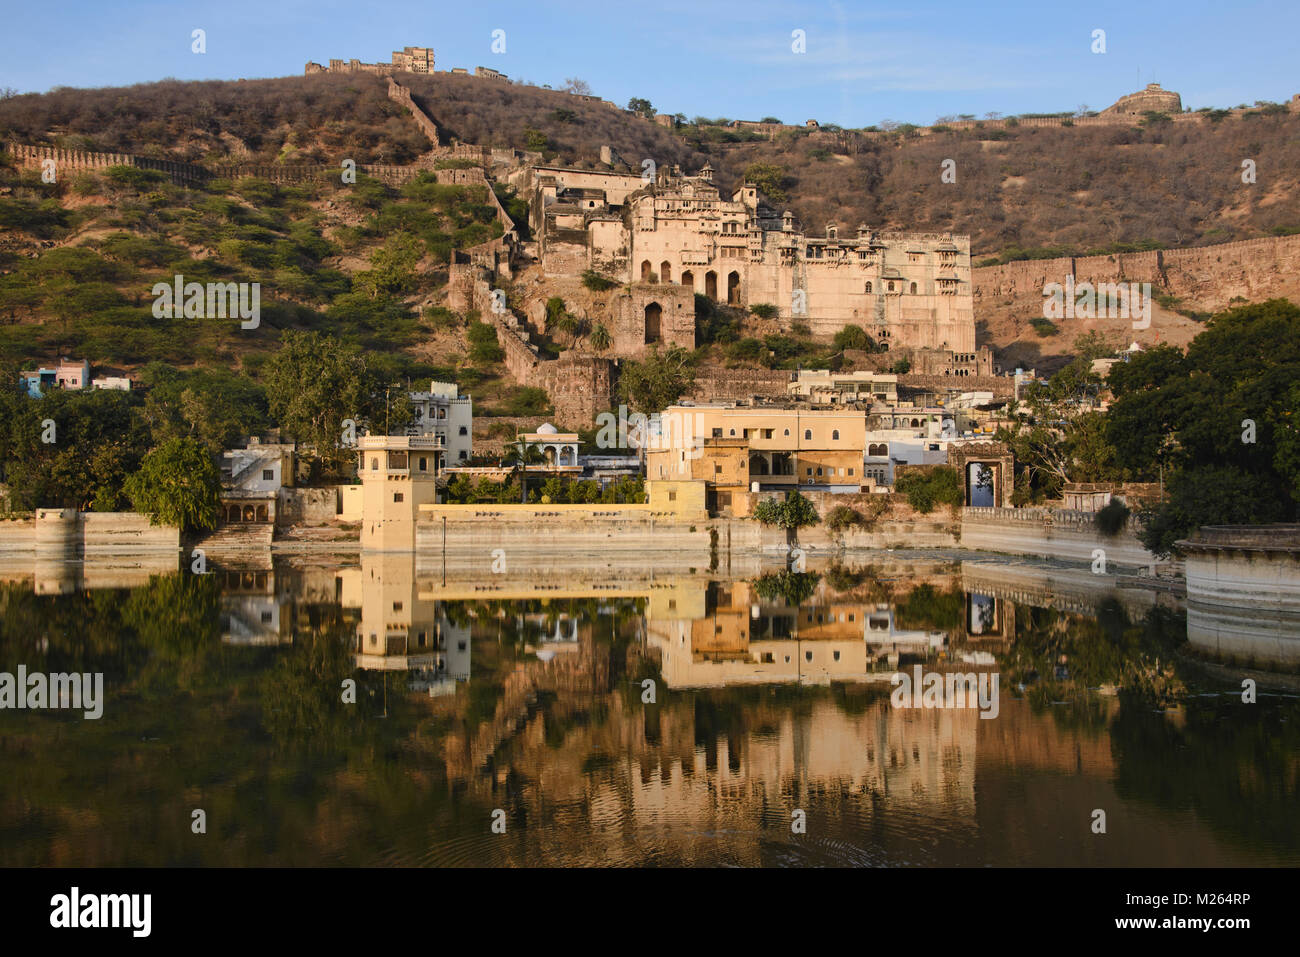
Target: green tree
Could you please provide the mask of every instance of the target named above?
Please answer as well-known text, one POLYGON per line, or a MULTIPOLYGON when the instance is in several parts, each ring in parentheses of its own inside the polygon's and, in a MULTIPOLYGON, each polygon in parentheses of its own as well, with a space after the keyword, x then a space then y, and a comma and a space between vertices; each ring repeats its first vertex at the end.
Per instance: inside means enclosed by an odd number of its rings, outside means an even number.
POLYGON ((658 412, 676 402, 693 385, 694 377, 690 354, 680 347, 672 347, 662 352, 653 345, 647 357, 639 362, 624 362, 619 379, 619 392, 621 400, 634 410, 646 413, 658 412))
POLYGON ((126 480, 126 493, 137 511, 149 515, 152 523, 178 526, 184 531, 214 529, 219 514, 220 476, 210 452, 198 441, 186 438, 173 438, 146 454, 138 471, 126 480))
POLYGON ((784 202, 787 197, 784 189, 785 169, 779 165, 759 163, 754 163, 745 168, 744 175, 745 182, 752 183, 770 200, 777 203, 784 202))
POLYGON ((964 500, 964 492, 957 469, 946 466, 940 466, 931 469, 906 471, 896 477, 894 488, 895 492, 906 495, 910 506, 918 512, 928 514, 938 504, 960 506, 964 500))
POLYGON ((358 348, 340 344, 334 337, 318 332, 286 331, 283 336, 281 347, 266 364, 264 372, 269 409, 272 417, 294 437, 312 447, 316 456, 330 472, 338 474, 354 454, 343 443, 343 420, 352 419, 359 428, 370 423, 376 410, 383 415, 383 395, 358 348))
POLYGON ((513 444, 508 447, 504 463, 512 468, 512 479, 517 477, 520 485, 520 501, 522 505, 527 502, 527 470, 530 465, 539 465, 545 462, 545 458, 537 445, 525 442, 521 436, 513 444))
POLYGON ((1159 505, 1142 513, 1142 527, 1138 534, 1139 539, 1148 550, 1160 558, 1173 554, 1177 540, 1189 538, 1203 525, 1232 524, 1262 524, 1281 521, 1287 517, 1287 506, 1276 498, 1261 494, 1261 484, 1256 476, 1239 467, 1226 465, 1214 465, 1175 471, 1167 484, 1167 500, 1159 505))
POLYGON ((589 336, 589 341, 592 349, 597 352, 605 352, 612 346, 612 340, 610 334, 606 326, 602 323, 597 322, 593 327, 589 336))
POLYGON ((796 490, 788 490, 783 501, 768 499, 761 502, 753 509, 754 518, 764 524, 773 525, 793 531, 818 524, 820 520, 814 504, 796 490))
POLYGON ((399 295, 409 291, 414 281, 416 268, 423 254, 419 241, 407 233, 398 233, 389 237, 383 248, 371 255, 371 268, 356 274, 356 284, 373 300, 384 296, 399 295))
POLYGON ((644 98, 634 97, 628 101, 627 108, 629 111, 640 114, 648 119, 653 119, 655 115, 655 110, 650 101, 644 98))

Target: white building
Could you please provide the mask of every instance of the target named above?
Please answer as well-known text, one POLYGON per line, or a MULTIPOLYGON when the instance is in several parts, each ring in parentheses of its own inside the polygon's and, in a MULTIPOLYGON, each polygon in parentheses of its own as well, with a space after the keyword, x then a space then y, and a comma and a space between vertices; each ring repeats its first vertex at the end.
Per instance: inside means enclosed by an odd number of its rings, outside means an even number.
POLYGON ((472 418, 472 397, 459 395, 457 384, 433 381, 428 392, 413 392, 409 394, 415 413, 414 421, 403 431, 393 433, 411 436, 434 436, 438 457, 438 471, 445 467, 467 463, 473 456, 472 418))

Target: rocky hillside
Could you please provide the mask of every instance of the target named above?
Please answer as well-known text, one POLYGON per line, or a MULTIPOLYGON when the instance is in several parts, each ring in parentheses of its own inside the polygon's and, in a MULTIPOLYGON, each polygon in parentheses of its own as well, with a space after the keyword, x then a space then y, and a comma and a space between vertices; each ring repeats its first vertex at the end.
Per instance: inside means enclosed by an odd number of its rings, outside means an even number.
MULTIPOLYGON (((1197 246, 1300 231, 1300 114, 1275 107, 1176 123, 1158 115, 1135 119, 1131 126, 904 130, 885 135, 860 132, 790 130, 771 138, 692 123, 671 132, 638 116, 562 92, 441 72, 402 78, 448 140, 541 151, 548 161, 595 163, 606 145, 634 169, 646 158, 691 169, 711 161, 724 188, 753 175, 810 230, 821 231, 830 220, 851 227, 860 222, 900 229, 951 230, 971 235, 977 261, 1197 246), (1242 162, 1254 161, 1255 183, 1242 182, 1242 162), (940 179, 947 159, 956 182, 940 179)), ((0 100, 0 137, 73 148, 212 162, 240 159, 292 163, 332 163, 346 155, 362 163, 407 164, 429 147, 400 106, 387 99, 385 79, 370 75, 324 75, 232 82, 163 82, 124 88, 55 91, 0 100)))

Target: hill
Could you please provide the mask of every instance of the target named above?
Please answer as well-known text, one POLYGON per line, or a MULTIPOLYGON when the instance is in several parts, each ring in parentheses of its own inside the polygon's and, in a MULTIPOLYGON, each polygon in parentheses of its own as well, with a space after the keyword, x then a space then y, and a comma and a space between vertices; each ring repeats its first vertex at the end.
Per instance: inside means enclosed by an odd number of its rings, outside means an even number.
MULTIPOLYGON (((1206 114, 1201 121, 1174 122, 1158 113, 1135 119, 1132 125, 1069 128, 1002 125, 961 129, 904 129, 890 133, 790 129, 771 137, 699 121, 670 130, 604 103, 540 88, 450 73, 401 76, 447 140, 543 152, 545 160, 594 165, 606 145, 634 169, 646 158, 694 170, 708 160, 725 189, 753 176, 813 232, 832 221, 851 228, 861 222, 892 229, 949 230, 970 235, 977 262, 1197 246, 1300 231, 1300 114, 1282 108, 1206 114), (1242 182, 1242 160, 1254 161, 1257 182, 1242 182), (944 160, 953 160, 955 183, 941 181, 944 160)), ((323 75, 229 82, 163 82, 124 88, 55 91, 0 100, 0 139, 204 162, 248 160, 291 163, 334 163, 343 155, 364 163, 410 164, 429 144, 386 92, 386 79, 363 74, 323 75)))
POLYGON ((1132 126, 978 129, 880 137, 868 134, 793 131, 736 144, 702 139, 700 127, 686 127, 682 134, 709 155, 723 183, 733 183, 751 169, 772 184, 810 231, 821 231, 828 221, 853 228, 860 222, 897 229, 948 230, 971 235, 975 259, 1011 259, 1196 246, 1300 231, 1300 113, 1259 111, 1226 118, 1176 123, 1156 117, 1135 120, 1132 126), (1242 159, 1254 160, 1257 183, 1242 183, 1242 159), (955 183, 941 181, 945 160, 954 160, 955 183))

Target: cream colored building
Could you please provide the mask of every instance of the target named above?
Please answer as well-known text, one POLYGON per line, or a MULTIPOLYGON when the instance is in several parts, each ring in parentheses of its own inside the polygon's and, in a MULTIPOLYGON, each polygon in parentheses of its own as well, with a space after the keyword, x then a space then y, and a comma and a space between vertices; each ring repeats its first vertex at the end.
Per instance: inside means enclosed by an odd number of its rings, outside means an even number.
POLYGON ((885 348, 932 349, 961 354, 976 353, 969 236, 950 233, 905 233, 828 225, 823 236, 810 236, 797 227, 792 212, 776 212, 750 182, 725 197, 713 181, 713 169, 706 165, 696 176, 658 169, 654 177, 556 168, 526 169, 516 183, 532 200, 530 219, 547 275, 576 275, 590 268, 623 282, 647 282, 682 285, 716 300, 742 307, 770 303, 786 323, 803 322, 816 334, 828 336, 851 324, 860 326, 885 348))
POLYGON ((362 488, 362 512, 361 547, 363 551, 412 551, 415 545, 415 529, 419 506, 436 502, 437 456, 441 450, 434 436, 364 436, 359 439, 359 472, 362 488))
POLYGON ((794 398, 803 398, 815 405, 836 405, 859 403, 896 405, 898 375, 861 370, 850 372, 834 372, 827 370, 800 370, 791 374, 791 380, 787 387, 787 394, 794 398))
POLYGON ((706 405, 702 406, 672 406, 659 415, 658 430, 649 436, 646 458, 648 480, 703 480, 706 486, 710 512, 748 515, 752 493, 799 488, 838 492, 860 492, 866 433, 864 412, 856 410, 748 407, 706 405))

